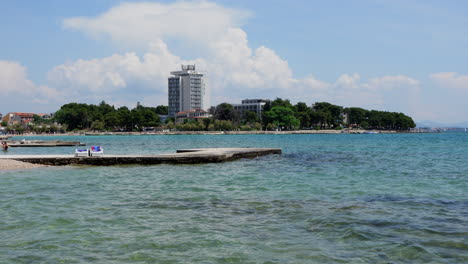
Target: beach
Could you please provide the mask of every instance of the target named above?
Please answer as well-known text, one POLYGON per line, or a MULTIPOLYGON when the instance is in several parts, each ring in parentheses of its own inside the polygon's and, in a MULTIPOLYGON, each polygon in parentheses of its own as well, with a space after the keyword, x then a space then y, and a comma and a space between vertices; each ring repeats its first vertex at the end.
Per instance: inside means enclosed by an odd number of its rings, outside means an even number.
POLYGON ((14 160, 0 159, 0 171, 3 170, 7 170, 26 169, 30 169, 42 167, 46 167, 44 165, 34 164, 18 161, 14 160))

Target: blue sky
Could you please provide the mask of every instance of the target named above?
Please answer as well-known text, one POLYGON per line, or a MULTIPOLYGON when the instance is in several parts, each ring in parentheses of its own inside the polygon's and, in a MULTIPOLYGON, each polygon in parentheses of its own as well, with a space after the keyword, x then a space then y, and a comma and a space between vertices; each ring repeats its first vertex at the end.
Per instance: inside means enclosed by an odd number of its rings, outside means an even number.
POLYGON ((343 105, 402 112, 412 116, 416 121, 429 120, 447 123, 468 121, 465 101, 468 97, 468 3, 464 1, 332 1, 167 1, 116 1, 106 0, 62 1, 56 0, 32 1, 12 1, 0 0, 0 91, 5 102, 0 105, 0 113, 16 111, 51 112, 63 104, 72 101, 95 103, 105 100, 112 104, 134 106, 138 100, 146 105, 167 104, 166 78, 170 70, 176 70, 181 63, 194 63, 210 77, 211 104, 225 102, 236 103, 245 98, 289 98, 294 102, 303 101, 310 104, 320 100, 343 105))

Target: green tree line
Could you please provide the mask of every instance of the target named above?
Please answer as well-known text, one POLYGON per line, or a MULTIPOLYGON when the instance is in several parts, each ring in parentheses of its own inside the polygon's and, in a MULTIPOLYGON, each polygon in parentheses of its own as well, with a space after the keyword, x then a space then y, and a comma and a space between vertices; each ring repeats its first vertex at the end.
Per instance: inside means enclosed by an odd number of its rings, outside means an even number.
POLYGON ((136 107, 130 110, 128 107, 124 106, 117 109, 103 101, 98 105, 77 103, 71 103, 63 105, 55 114, 54 118, 58 123, 67 125, 68 131, 79 130, 84 130, 113 131, 117 130, 130 131, 140 131, 146 127, 155 127, 160 125, 160 119, 159 115, 166 115, 168 110, 167 106, 149 107, 142 106, 138 103, 136 107))
POLYGON ((309 107, 306 103, 300 102, 294 105, 287 99, 276 98, 274 101, 268 101, 264 107, 261 118, 257 117, 256 113, 252 112, 247 112, 242 116, 234 110, 233 106, 227 103, 222 103, 216 107, 213 116, 214 120, 224 120, 232 122, 229 126, 235 128, 243 130, 257 130, 260 124, 262 129, 271 130, 279 129, 284 130, 309 129, 340 129, 344 127, 348 127, 368 129, 393 130, 407 130, 416 126, 412 118, 401 113, 371 110, 354 107, 346 108, 326 102, 318 102, 309 107))
POLYGON ((365 109, 354 107, 342 109, 348 116, 350 126, 356 126, 364 128, 372 129, 395 130, 407 130, 410 128, 414 128, 416 125, 411 117, 407 116, 402 113, 392 112, 388 112, 372 110, 370 111, 365 109))
POLYGON ((163 125, 159 115, 167 115, 169 107, 161 105, 156 107, 145 107, 138 103, 136 107, 132 109, 125 107, 116 108, 103 101, 98 105, 78 103, 69 103, 62 106, 55 114, 53 120, 45 120, 38 116, 34 116, 34 122, 25 127, 20 125, 10 126, 8 130, 17 132, 32 131, 37 133, 63 131, 89 130, 102 131, 141 131, 146 127, 157 127, 161 129, 175 129, 184 131, 272 130, 320 129, 341 129, 345 127, 369 129, 390 130, 407 130, 416 126, 412 118, 402 113, 371 110, 355 107, 346 108, 326 102, 317 102, 310 106, 302 102, 293 105, 288 99, 277 98, 272 101, 267 101, 260 117, 255 112, 247 111, 242 114, 236 111, 230 103, 221 103, 212 110, 212 117, 197 121, 193 120, 185 120, 181 123, 175 124, 174 119, 169 117, 163 125))
POLYGON ((237 130, 285 130, 308 129, 339 129, 346 127, 387 130, 407 130, 416 126, 412 118, 401 113, 371 110, 355 107, 346 108, 326 102, 317 102, 310 106, 303 102, 293 104, 287 99, 278 98, 267 102, 260 116, 253 112, 246 112, 242 115, 234 109, 233 105, 226 103, 221 103, 215 107, 211 117, 199 121, 187 120, 176 125, 173 119, 169 119, 166 124, 161 124, 159 115, 168 113, 168 106, 146 107, 139 104, 131 110, 124 106, 116 109, 103 101, 99 105, 71 103, 63 106, 55 113, 55 119, 58 123, 65 124, 69 130, 103 130, 140 131, 145 127, 159 127, 165 129, 175 129, 184 131, 237 130))

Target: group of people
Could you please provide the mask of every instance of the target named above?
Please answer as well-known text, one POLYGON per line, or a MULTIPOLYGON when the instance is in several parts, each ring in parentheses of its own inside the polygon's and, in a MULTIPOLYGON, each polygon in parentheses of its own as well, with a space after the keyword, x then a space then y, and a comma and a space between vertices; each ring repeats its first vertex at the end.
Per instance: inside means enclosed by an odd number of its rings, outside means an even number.
POLYGON ((2 149, 5 151, 9 150, 8 149, 8 145, 6 141, 2 141, 2 149))

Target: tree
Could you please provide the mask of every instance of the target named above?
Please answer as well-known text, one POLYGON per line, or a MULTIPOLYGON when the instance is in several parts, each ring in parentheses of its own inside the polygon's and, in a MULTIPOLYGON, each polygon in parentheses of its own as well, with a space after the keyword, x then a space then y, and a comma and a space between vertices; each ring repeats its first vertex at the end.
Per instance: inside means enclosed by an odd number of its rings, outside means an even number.
POLYGON ((360 124, 365 121, 366 121, 368 113, 368 110, 366 110, 362 108, 354 107, 352 107, 347 109, 348 119, 350 124, 360 124))
POLYGON ((300 127, 305 128, 309 128, 311 126, 311 122, 310 111, 306 112, 300 112, 296 113, 296 117, 300 122, 300 127))
POLYGON ((92 121, 93 121, 91 112, 90 107, 86 104, 68 103, 70 104, 63 105, 60 110, 55 113, 55 119, 59 122, 63 124, 67 124, 70 130, 80 129, 84 129, 89 128, 92 121))
MULTIPOLYGON (((286 129, 308 128, 314 125, 324 128, 336 128, 343 123, 344 114, 348 115, 348 122, 364 128, 406 130, 416 126, 412 118, 401 113, 378 111, 374 110, 370 111, 357 107, 345 108, 325 102, 318 102, 309 108, 306 103, 300 102, 293 106, 288 99, 277 98, 272 101, 267 101, 263 108, 261 121, 264 128, 269 129, 281 128, 286 129)), ((145 107, 139 103, 133 110, 123 106, 117 109, 103 101, 97 105, 77 103, 69 103, 64 105, 56 112, 53 120, 61 124, 57 129, 64 131, 69 130, 85 130, 89 129, 102 130, 112 130, 119 129, 128 131, 141 130, 145 127, 154 127, 160 125, 160 115, 167 114, 168 106, 161 105, 154 107, 145 107)), ((205 119, 200 122, 188 122, 183 126, 177 126, 181 129, 194 130, 230 130, 239 128, 240 119, 239 114, 231 104, 224 103, 212 108, 214 119, 205 119)), ((34 125, 27 128, 15 128, 10 126, 9 129, 21 133, 25 129, 39 133, 43 131, 51 131, 50 126, 43 125, 52 122, 52 120, 46 120, 35 114, 34 119, 34 125)), ((248 111, 243 114, 243 125, 241 129, 246 130, 257 129, 259 118, 255 112, 248 111)), ((172 116, 166 120, 166 124, 170 123, 174 124, 175 120, 172 116)), ((7 123, 2 121, 2 126, 6 127, 7 123)))
POLYGON ((54 125, 47 126, 48 128, 49 133, 55 133, 59 131, 59 127, 53 124, 54 125))
POLYGON ((141 111, 140 112, 137 105, 137 108, 135 108, 130 111, 131 127, 131 131, 134 130, 136 130, 141 131, 144 125, 144 117, 141 111))
POLYGON ((155 112, 148 108, 146 108, 141 110, 143 118, 143 125, 147 127, 153 127, 158 126, 160 122, 160 118, 155 112))
POLYGON ((127 107, 123 106, 124 107, 120 107, 117 111, 117 118, 118 122, 117 122, 119 127, 123 128, 127 131, 131 131, 133 129, 132 126, 131 112, 130 111, 127 107))
POLYGON ((244 119, 245 123, 254 123, 259 121, 259 119, 257 113, 256 113, 252 111, 246 111, 244 114, 244 119))
POLYGON ((12 127, 12 130, 16 132, 15 133, 19 134, 23 134, 25 130, 24 126, 18 123, 16 125, 15 123, 12 127))
POLYGON ((32 128, 32 132, 33 131, 37 134, 43 134, 41 133, 45 132, 45 127, 43 126, 35 126, 32 128))
POLYGON ((400 130, 408 130, 408 129, 416 127, 416 125, 411 117, 407 116, 402 113, 395 113, 396 116, 395 121, 395 129, 400 130))
POLYGON ((300 126, 300 122, 295 116, 295 108, 288 99, 277 98, 271 102, 267 102, 263 109, 262 120, 263 126, 267 129, 274 127, 283 127, 286 129, 295 129, 300 126))
POLYGON ((390 112, 372 110, 367 112, 366 121, 361 121, 360 125, 365 128, 365 127, 373 129, 385 129, 390 130, 388 129, 401 130, 407 130, 416 126, 416 125, 411 117, 407 116, 402 113, 390 112), (368 122, 368 124, 365 123, 368 122))
POLYGON ((105 128, 108 130, 112 130, 116 128, 119 124, 119 116, 117 111, 115 111, 108 113, 104 118, 105 128))
POLYGON ((310 112, 311 114, 312 109, 307 106, 306 103, 300 102, 294 106, 295 114, 296 118, 300 121, 300 127, 305 128, 307 128, 311 126, 311 117, 310 112))
POLYGON ((235 121, 235 122, 239 120, 239 116, 237 112, 231 104, 225 103, 221 103, 223 104, 220 104, 216 107, 214 115, 215 119, 220 120, 226 120, 235 121))
POLYGON ((311 114, 311 119, 319 122, 321 127, 323 128, 330 127, 336 127, 343 122, 342 113, 343 108, 340 106, 335 105, 325 102, 318 102, 313 105, 312 109, 316 114, 311 114))
POLYGON ((167 119, 166 117, 165 123, 168 124, 170 122, 175 123, 175 118, 173 117, 168 117, 167 119))
POLYGON ((282 106, 274 106, 276 107, 272 107, 270 111, 265 112, 264 118, 265 117, 266 126, 268 126, 268 124, 272 124, 283 129, 296 129, 300 126, 300 122, 294 115, 294 111, 290 108, 282 106))
POLYGON ((168 106, 162 105, 160 105, 156 107, 156 114, 161 115, 168 115, 168 106))
POLYGON ((193 120, 186 119, 185 118, 184 123, 176 125, 177 130, 182 131, 200 131, 204 130, 204 124, 201 122, 200 122, 193 120))
POLYGON ((382 114, 380 111, 372 110, 368 112, 368 118, 369 126, 370 128, 379 129, 383 128, 381 123, 382 121, 382 114))
POLYGON ((271 102, 271 107, 276 107, 280 106, 283 107, 290 108, 292 109, 293 107, 289 100, 290 99, 284 99, 284 100, 280 98, 276 98, 275 100, 271 102))
POLYGON ((210 118, 204 118, 202 121, 204 126, 204 130, 208 130, 210 125, 211 124, 215 121, 214 120, 210 118))
POLYGON ((102 116, 106 116, 106 115, 115 111, 115 110, 114 106, 111 106, 104 101, 100 101, 102 102, 96 107, 98 111, 102 116))
POLYGON ((40 116, 36 114, 34 114, 33 117, 33 122, 36 124, 40 124, 44 123, 44 119, 40 116))
POLYGON ((263 112, 270 111, 272 107, 272 104, 270 100, 267 100, 263 108, 263 112))
POLYGON ((331 122, 329 121, 333 118, 331 118, 331 113, 327 111, 320 110, 318 111, 312 111, 310 114, 310 119, 312 124, 314 124, 322 129, 323 129, 329 126, 331 122))
POLYGON ((91 129, 95 131, 103 131, 105 127, 105 126, 104 122, 99 120, 94 120, 96 121, 93 121, 91 125, 91 129))
POLYGON ((215 120, 214 123, 214 128, 215 130, 224 131, 228 131, 233 130, 234 127, 232 121, 230 120, 215 120))

